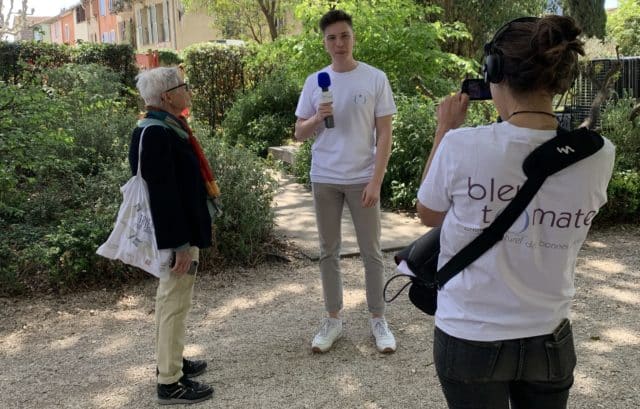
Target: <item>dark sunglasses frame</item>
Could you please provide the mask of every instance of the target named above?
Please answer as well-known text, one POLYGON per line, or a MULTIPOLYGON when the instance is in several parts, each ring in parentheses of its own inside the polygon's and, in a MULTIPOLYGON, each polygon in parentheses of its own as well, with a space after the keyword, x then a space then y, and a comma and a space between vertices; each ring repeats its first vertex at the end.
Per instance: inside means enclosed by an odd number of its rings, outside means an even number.
POLYGON ((183 83, 169 89, 168 89, 163 92, 169 92, 184 86, 186 91, 188 92, 190 91, 190 87, 188 83, 185 82, 183 83))

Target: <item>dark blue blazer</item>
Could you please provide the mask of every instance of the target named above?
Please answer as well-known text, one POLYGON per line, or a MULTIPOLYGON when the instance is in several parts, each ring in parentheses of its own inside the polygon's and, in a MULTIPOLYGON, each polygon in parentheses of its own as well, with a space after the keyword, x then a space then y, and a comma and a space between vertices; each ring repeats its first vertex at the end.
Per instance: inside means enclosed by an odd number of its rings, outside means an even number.
MULTIPOLYGON (((188 141, 169 128, 153 125, 148 127, 144 135, 142 148, 141 167, 142 176, 148 185, 150 204, 157 242, 159 249, 176 248, 188 243, 201 248, 212 246, 211 218, 209 214, 206 201, 208 197, 196 154, 188 141)), ((139 127, 133 131, 129 154, 129 162, 133 175, 137 172, 139 138, 143 129, 139 127)))

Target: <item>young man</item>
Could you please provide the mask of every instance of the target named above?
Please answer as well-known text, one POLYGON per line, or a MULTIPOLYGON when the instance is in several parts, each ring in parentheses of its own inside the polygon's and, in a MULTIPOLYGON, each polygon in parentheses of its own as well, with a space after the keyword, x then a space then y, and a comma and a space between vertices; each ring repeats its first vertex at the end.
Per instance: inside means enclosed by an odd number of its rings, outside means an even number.
POLYGON ((304 140, 315 136, 312 152, 311 178, 320 246, 320 267, 325 306, 328 313, 312 343, 313 352, 327 352, 342 334, 342 323, 340 312, 343 307, 342 280, 339 262, 341 238, 340 226, 344 202, 349 207, 365 269, 367 305, 372 316, 370 322, 377 349, 381 352, 394 352, 397 344, 384 318, 385 304, 383 297, 384 272, 380 240, 380 189, 390 154, 392 137, 392 115, 397 112, 391 89, 385 73, 353 58, 354 35, 351 16, 340 10, 332 10, 321 17, 320 24, 325 49, 331 58, 331 65, 309 76, 306 81, 297 106, 295 131, 296 139, 304 140), (333 102, 323 102, 321 88, 318 82, 318 72, 326 72, 330 78, 333 102))

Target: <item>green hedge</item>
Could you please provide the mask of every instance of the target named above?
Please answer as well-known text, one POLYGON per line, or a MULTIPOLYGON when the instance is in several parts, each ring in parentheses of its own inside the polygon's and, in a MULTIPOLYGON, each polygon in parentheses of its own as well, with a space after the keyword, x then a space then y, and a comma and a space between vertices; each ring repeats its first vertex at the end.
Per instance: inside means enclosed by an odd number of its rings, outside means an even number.
MULTIPOLYGON (((104 67, 92 65, 85 66, 69 65, 44 72, 52 81, 47 88, 37 85, 25 84, 0 86, 0 223, 3 238, 0 242, 0 294, 36 289, 61 287, 103 279, 107 272, 94 251, 111 230, 120 199, 119 186, 125 182, 129 172, 122 159, 126 158, 129 135, 135 123, 135 113, 116 93, 110 98, 89 93, 85 81, 89 81, 95 89, 118 89, 121 85, 118 76, 104 67)), ((120 266, 107 270, 114 280, 128 270, 120 266)))
POLYGON ((245 146, 262 157, 266 157, 268 147, 281 145, 287 140, 293 137, 295 118, 295 110, 300 91, 298 87, 292 82, 284 70, 278 70, 267 76, 252 89, 240 95, 226 115, 222 125, 222 135, 227 142, 233 145, 239 144, 245 146))
POLYGON ((38 42, 20 42, 14 43, 0 42, 0 78, 3 82, 13 84, 37 81, 42 81, 42 74, 48 69, 58 67, 68 63, 86 64, 95 63, 108 67, 118 74, 122 83, 129 87, 134 87, 134 80, 138 71, 135 65, 134 52, 133 48, 129 45, 82 43, 74 47, 66 45, 38 42))
MULTIPOLYGON (((95 251, 111 232, 122 197, 119 189, 130 176, 128 153, 131 132, 136 122, 136 113, 116 91, 122 86, 118 76, 106 67, 93 64, 86 65, 69 64, 44 72, 50 83, 46 86, 30 84, 0 86, 0 233, 0 295, 55 290, 64 291, 81 286, 94 285, 107 286, 146 275, 136 269, 96 256, 95 251)), ((205 266, 208 255, 215 254, 213 269, 222 261, 232 264, 254 264, 263 259, 271 241, 274 218, 271 206, 276 184, 261 159, 242 147, 229 147, 218 138, 211 138, 209 130, 197 130, 198 135, 218 177, 223 194, 224 215, 216 221, 216 252, 204 252, 205 266)))
POLYGON ((622 222, 633 223, 640 223, 640 128, 629 119, 634 106, 637 102, 632 98, 621 98, 621 99, 609 101, 602 113, 601 122, 602 134, 612 141, 616 148, 616 159, 613 176, 608 188, 608 201, 595 220, 599 223, 618 223, 622 222))
POLYGON ((53 67, 58 67, 72 61, 71 47, 65 45, 39 42, 17 42, 13 43, 1 41, 0 44, 0 78, 3 82, 14 84, 32 81, 36 78, 39 79, 43 71, 53 67))
POLYGON ((80 64, 85 64, 96 63, 108 67, 120 75, 121 82, 129 87, 135 88, 135 77, 138 72, 137 66, 135 64, 134 48, 128 44, 100 44, 84 42, 73 48, 73 62, 80 64))
MULTIPOLYGON (((254 265, 263 260, 269 247, 268 244, 272 239, 275 216, 271 206, 277 187, 277 183, 263 160, 241 146, 231 146, 220 139, 206 136, 210 131, 207 126, 197 127, 196 132, 209 159, 220 186, 223 209, 223 215, 215 221, 215 254, 224 262, 230 264, 254 265)), ((207 268, 206 264, 202 267, 207 268)))
POLYGON ((159 62, 161 66, 172 66, 182 64, 183 60, 179 53, 174 50, 170 49, 159 49, 158 54, 159 62))
POLYGON ((192 112, 195 118, 214 129, 221 123, 225 113, 232 105, 238 92, 244 91, 252 79, 246 74, 244 59, 250 53, 249 49, 241 46, 232 46, 210 43, 199 43, 186 48, 183 52, 185 67, 185 72, 193 91, 192 106, 192 112))

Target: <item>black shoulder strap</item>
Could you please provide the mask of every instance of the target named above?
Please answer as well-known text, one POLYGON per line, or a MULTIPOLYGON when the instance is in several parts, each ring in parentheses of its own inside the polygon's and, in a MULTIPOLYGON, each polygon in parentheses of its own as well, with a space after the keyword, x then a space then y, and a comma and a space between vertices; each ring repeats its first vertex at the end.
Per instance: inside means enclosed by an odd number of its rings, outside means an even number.
POLYGON ((570 132, 558 127, 558 135, 537 148, 528 155, 523 164, 523 170, 527 179, 514 198, 496 218, 492 224, 483 230, 483 232, 448 261, 437 273, 437 281, 439 289, 458 273, 472 263, 497 242, 503 239, 504 234, 517 219, 533 198, 547 177, 597 152, 604 144, 604 139, 595 132, 582 127, 570 132))

